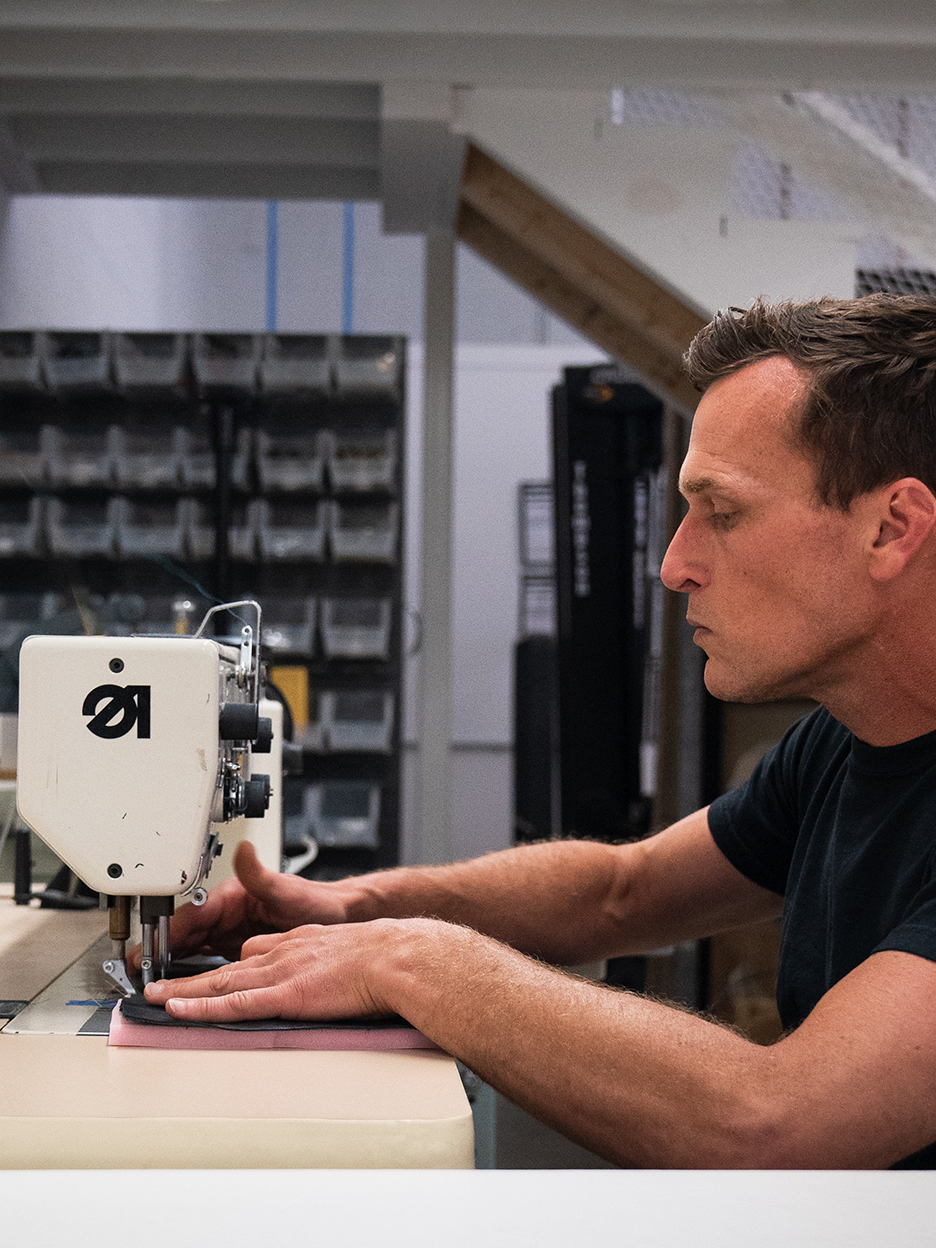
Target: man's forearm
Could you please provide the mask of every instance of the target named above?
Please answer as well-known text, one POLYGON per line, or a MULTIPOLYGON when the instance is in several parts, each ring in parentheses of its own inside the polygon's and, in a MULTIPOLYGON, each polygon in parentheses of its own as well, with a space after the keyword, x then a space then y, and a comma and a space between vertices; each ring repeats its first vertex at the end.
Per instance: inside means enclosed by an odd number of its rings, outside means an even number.
POLYGON ((632 844, 618 845, 573 840, 518 847, 452 866, 398 869, 331 884, 346 918, 352 921, 429 916, 466 926, 554 964, 571 965, 609 956, 641 952, 779 913, 780 899, 747 880, 720 854, 708 830, 706 810, 687 817, 660 834, 632 844))
POLYGON ((532 955, 560 965, 581 962, 614 953, 621 938, 620 917, 615 911, 615 898, 622 890, 622 863, 613 846, 585 841, 561 841, 513 848, 470 861, 438 867, 399 868, 339 882, 335 886, 343 895, 349 921, 365 921, 377 918, 432 917, 467 926, 532 955))
POLYGON ((903 1093, 899 1075, 884 1074, 874 1073, 880 1037, 853 1038, 854 1053, 842 1047, 841 1028, 854 1020, 855 998, 838 1019, 830 999, 798 1032, 772 1047, 761 1047, 702 1017, 636 995, 592 984, 549 968, 468 930, 419 922, 401 924, 380 940, 381 956, 370 961, 368 977, 371 993, 386 1008, 398 1011, 507 1097, 543 1121, 616 1164, 660 1168, 840 1168, 888 1166, 931 1140, 932 1111, 893 1112, 903 1093))

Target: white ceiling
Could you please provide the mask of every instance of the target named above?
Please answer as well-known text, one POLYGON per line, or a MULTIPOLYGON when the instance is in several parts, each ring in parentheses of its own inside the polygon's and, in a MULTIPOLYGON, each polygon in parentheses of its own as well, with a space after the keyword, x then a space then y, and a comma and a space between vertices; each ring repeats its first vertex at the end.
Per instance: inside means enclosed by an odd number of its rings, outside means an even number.
MULTIPOLYGON (((412 203, 429 199, 413 171, 436 160, 437 199, 446 198, 455 151, 446 141, 447 118, 381 110, 385 89, 413 84, 594 89, 658 87, 709 95, 743 91, 747 100, 788 92, 936 93, 936 2, 928 0, 656 0, 209 0, 0 0, 0 187, 21 192, 282 198, 379 199, 395 181, 406 183, 412 203)), ((733 109, 732 123, 744 125, 744 110, 733 109)), ((747 116, 766 123, 748 102, 747 116)))

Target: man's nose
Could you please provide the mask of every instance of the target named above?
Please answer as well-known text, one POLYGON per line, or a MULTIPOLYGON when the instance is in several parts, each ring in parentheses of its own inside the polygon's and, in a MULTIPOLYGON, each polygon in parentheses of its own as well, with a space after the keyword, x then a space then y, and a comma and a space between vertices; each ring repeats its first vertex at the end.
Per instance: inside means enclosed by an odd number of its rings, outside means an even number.
POLYGON ((676 592, 689 592, 699 585, 698 571, 690 566, 690 538, 689 517, 685 517, 669 545, 661 565, 661 579, 666 587, 676 592))

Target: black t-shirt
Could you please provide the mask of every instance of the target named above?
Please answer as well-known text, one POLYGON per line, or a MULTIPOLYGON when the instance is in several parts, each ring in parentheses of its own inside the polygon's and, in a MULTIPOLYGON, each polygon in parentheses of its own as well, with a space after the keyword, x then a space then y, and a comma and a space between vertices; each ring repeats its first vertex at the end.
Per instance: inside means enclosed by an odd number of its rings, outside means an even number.
MULTIPOLYGON (((797 723, 762 761, 746 784, 714 801, 709 812, 709 825, 716 844, 734 866, 753 881, 785 898, 777 995, 783 1027, 796 1027, 830 988, 873 953, 891 949, 936 960, 936 732, 893 747, 873 747, 859 740, 821 708, 797 723)), ((936 1169, 936 1142, 900 1163, 898 1168, 936 1169)))

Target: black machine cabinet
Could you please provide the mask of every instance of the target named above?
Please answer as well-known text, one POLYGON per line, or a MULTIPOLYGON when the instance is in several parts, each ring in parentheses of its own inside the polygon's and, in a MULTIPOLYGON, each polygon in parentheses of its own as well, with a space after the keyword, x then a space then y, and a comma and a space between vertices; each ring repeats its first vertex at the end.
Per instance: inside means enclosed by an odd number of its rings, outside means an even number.
POLYGON ((555 487, 560 789, 560 834, 614 841, 642 836, 649 832, 652 803, 656 670, 662 601, 658 577, 661 542, 659 515, 663 402, 612 365, 566 368, 563 383, 553 391, 554 476, 555 487))

